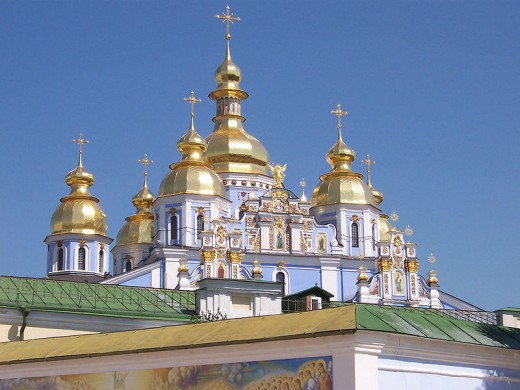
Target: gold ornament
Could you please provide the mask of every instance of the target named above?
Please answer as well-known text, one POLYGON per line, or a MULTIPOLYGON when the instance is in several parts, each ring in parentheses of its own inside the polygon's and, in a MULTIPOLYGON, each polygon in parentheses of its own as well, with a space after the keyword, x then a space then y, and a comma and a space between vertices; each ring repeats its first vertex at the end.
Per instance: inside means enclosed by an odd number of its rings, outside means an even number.
POLYGON ((234 252, 228 251, 227 255, 228 259, 231 263, 239 263, 242 261, 244 254, 240 252, 234 252))
POLYGON ((201 253, 201 258, 203 261, 204 262, 210 262, 215 260, 216 255, 216 251, 213 249, 211 250, 202 250, 201 253))

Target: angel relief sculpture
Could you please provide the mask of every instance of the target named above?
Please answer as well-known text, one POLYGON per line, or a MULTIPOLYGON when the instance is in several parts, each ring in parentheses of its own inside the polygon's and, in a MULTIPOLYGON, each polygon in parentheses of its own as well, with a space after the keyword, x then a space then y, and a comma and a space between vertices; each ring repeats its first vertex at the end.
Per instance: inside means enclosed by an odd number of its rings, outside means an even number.
POLYGON ((283 188, 283 181, 285 177, 286 164, 283 165, 279 164, 270 164, 269 167, 273 176, 274 182, 273 187, 276 188, 283 188))

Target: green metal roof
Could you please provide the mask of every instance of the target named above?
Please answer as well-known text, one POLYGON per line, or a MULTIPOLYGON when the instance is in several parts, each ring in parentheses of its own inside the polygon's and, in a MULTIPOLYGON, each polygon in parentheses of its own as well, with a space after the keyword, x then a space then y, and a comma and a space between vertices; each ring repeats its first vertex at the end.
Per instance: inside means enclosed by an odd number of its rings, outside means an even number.
POLYGON ((507 311, 510 312, 520 312, 520 308, 512 307, 508 307, 504 308, 501 309, 495 311, 497 312, 507 311))
POLYGON ((443 310, 373 305, 358 305, 356 307, 356 322, 358 330, 369 330, 403 334, 427 338, 498 347, 520 349, 520 329, 511 328, 495 325, 457 319, 445 314, 443 310))
POLYGON ((83 313, 94 315, 133 318, 166 319, 181 321, 189 321, 195 309, 195 296, 193 292, 161 289, 152 289, 113 285, 106 285, 45 279, 2 276, 0 280, 0 307, 20 308, 22 307, 32 310, 77 313, 83 313))
POLYGON ((248 344, 267 341, 350 334, 364 330, 397 334, 501 348, 520 349, 520 329, 460 320, 445 316, 442 312, 434 309, 419 309, 361 304, 349 304, 341 307, 297 313, 217 321, 111 333, 61 337, 0 343, 0 365, 27 362, 55 360, 170 350, 180 350, 221 345, 238 344, 248 344))

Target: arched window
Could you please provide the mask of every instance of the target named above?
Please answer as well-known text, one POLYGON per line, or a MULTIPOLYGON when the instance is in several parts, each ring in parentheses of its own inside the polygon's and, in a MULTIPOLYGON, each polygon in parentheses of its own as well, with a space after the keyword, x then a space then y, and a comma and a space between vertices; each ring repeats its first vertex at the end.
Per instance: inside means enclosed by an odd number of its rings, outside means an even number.
POLYGON ((98 271, 99 273, 103 273, 104 271, 104 252, 105 251, 101 250, 99 252, 99 267, 98 271))
POLYGON ((131 271, 132 267, 132 263, 131 260, 127 260, 125 264, 125 272, 131 271))
POLYGON ((59 271, 63 270, 64 268, 64 252, 63 248, 59 248, 58 251, 57 269, 59 271))
POLYGON ((204 217, 202 214, 198 214, 196 220, 197 234, 203 231, 204 229, 204 217))
POLYGON ((170 222, 171 236, 170 240, 177 240, 178 238, 178 216, 176 215, 172 215, 171 218, 170 222))
POLYGON ((85 248, 81 247, 78 251, 78 269, 81 270, 85 270, 86 264, 86 260, 85 262, 86 256, 86 252, 85 248))
POLYGON ((245 211, 243 210, 242 209, 239 213, 239 220, 241 220, 245 214, 245 211))
POLYGON ((276 275, 276 282, 280 282, 284 284, 285 284, 285 274, 282 272, 278 272, 276 275))
POLYGON ((351 235, 352 247, 359 247, 359 228, 358 224, 354 222, 351 227, 351 235))

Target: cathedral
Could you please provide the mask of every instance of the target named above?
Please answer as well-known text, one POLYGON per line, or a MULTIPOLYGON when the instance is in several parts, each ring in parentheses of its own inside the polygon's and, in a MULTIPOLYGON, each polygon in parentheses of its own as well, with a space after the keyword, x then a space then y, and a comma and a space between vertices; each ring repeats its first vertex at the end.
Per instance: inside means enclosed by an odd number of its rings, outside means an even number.
POLYGON ((416 255, 416 244, 409 240, 411 232, 394 225, 398 218, 397 214, 386 215, 383 205, 383 194, 373 186, 370 176, 371 161, 369 154, 361 162, 367 166, 366 177, 355 168, 356 153, 342 136, 342 117, 347 114, 339 104, 329 112, 336 118, 337 138, 330 140, 331 147, 324 155, 331 169, 320 176, 318 185, 306 195, 305 180, 301 180, 301 189, 289 189, 284 184, 286 165, 270 161, 268 152, 259 139, 249 133, 244 126, 248 93, 241 88, 241 68, 232 60, 230 24, 239 20, 227 10, 218 16, 226 25, 224 61, 217 66, 215 73, 216 88, 208 94, 215 104, 214 128, 212 134, 199 134, 196 129, 196 104, 201 101, 193 92, 184 99, 192 109, 186 112, 187 131, 177 141, 178 159, 170 164, 158 189, 149 189, 147 181, 147 166, 153 162, 146 155, 139 161, 144 167, 143 185, 131 199, 136 213, 127 217, 114 240, 108 236, 106 217, 98 199, 91 195, 90 188, 94 183, 94 175, 85 168, 83 160, 84 146, 89 142, 81 135, 74 141, 80 146, 77 166, 64 177, 71 192, 62 198, 51 219, 51 232, 45 239, 48 249, 47 276, 52 279, 96 282, 110 284, 195 291, 202 289, 212 292, 206 311, 224 310, 233 317, 230 307, 248 307, 240 316, 271 312, 269 308, 254 310, 255 300, 249 300, 251 294, 260 294, 269 301, 270 291, 276 283, 283 297, 294 297, 315 287, 314 294, 306 297, 310 306, 321 307, 322 301, 370 303, 431 308, 472 309, 476 307, 439 291, 436 273, 432 268, 425 277, 419 273, 419 260, 416 255), (227 304, 218 298, 227 288, 236 289, 234 305, 229 291, 227 304))
POLYGON ((401 389, 405 388, 510 389, 520 385, 520 308, 486 312, 439 289, 434 256, 428 258, 429 267, 418 259, 411 228, 399 228, 397 213, 384 211, 383 194, 371 184, 371 156, 363 158, 366 176, 357 168, 355 152, 342 133, 342 120, 348 114, 340 104, 330 109, 330 128, 337 127, 337 138, 330 137, 330 150, 322 150, 331 170, 322 174, 316 187, 306 193, 306 182, 302 178, 299 190, 285 186, 287 164, 271 161, 263 143, 245 129, 247 92, 241 89, 242 72, 232 59, 230 24, 240 20, 227 9, 216 17, 226 24, 224 61, 215 70, 216 88, 208 94, 215 104, 214 129, 210 135, 197 132, 196 105, 200 100, 193 91, 185 98, 187 131, 177 140, 178 158, 166 168, 159 188, 149 188, 148 169, 153 162, 146 153, 138 162, 143 165, 143 184, 130 200, 136 210, 123 221, 115 238, 110 237, 102 201, 90 193, 96 178, 87 170, 90 153, 84 133, 72 141, 79 147, 77 165, 64 177, 70 192, 61 198, 50 220, 50 233, 44 240, 47 247, 47 278, 0 277, 0 389, 238 389, 261 390, 401 389))

